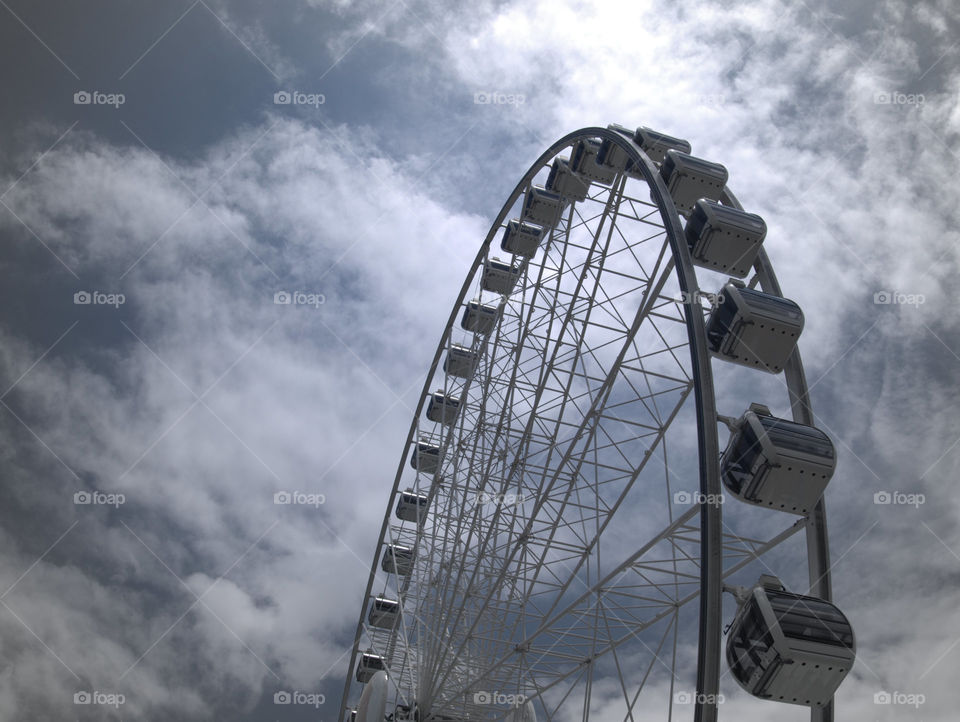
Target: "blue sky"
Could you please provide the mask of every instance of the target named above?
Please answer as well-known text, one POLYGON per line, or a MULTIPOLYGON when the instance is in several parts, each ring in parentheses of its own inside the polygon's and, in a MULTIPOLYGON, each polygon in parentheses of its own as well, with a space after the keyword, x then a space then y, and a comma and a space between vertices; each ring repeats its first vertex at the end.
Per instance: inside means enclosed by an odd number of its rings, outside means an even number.
MULTIPOLYGON (((97 719, 316 719, 317 710, 272 705, 275 690, 296 689, 326 694, 320 718, 335 718, 346 659, 386 499, 429 362, 463 277, 498 208, 531 162, 557 137, 587 125, 646 125, 691 140, 697 153, 727 166, 738 198, 769 224, 767 246, 786 294, 800 303, 808 319, 801 344, 818 416, 840 449, 840 467, 828 491, 836 598, 857 628, 860 661, 838 695, 839 719, 953 720, 959 700, 954 671, 960 658, 958 444, 958 171, 960 19, 953 3, 703 2, 321 2, 30 3, 0 2, 0 67, 8 100, 0 106, 0 269, 0 386, 4 504, 0 505, 0 719, 76 717, 73 693, 91 689, 126 695, 121 709, 96 708, 97 719), (325 495, 319 509, 275 506, 273 493, 296 489, 325 495), (926 695, 922 708, 873 705, 880 689, 926 695), (873 503, 879 490, 924 494, 921 507, 873 503), (274 305, 278 290, 323 295, 318 307, 274 305), (120 506, 74 504, 80 490, 125 495, 120 506), (492 91, 523 102, 477 105, 475 95, 492 91), (275 104, 279 91, 302 94, 314 104, 275 104), (76 305, 74 294, 87 292, 116 303, 76 305), (909 303, 875 303, 883 291, 909 303)), ((761 703, 736 709, 745 719, 767 719, 761 703)))

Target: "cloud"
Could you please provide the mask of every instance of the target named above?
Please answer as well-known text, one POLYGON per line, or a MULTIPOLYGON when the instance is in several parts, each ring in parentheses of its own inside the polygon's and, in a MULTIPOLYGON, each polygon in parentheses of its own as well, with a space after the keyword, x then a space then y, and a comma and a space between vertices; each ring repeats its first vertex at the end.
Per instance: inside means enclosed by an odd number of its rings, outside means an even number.
MULTIPOLYGON (((3 425, 20 443, 8 453, 24 509, 46 509, 51 523, 10 543, 5 577, 12 581, 75 520, 78 527, 11 592, 5 601, 84 680, 113 681, 149 649, 129 675, 126 711, 174 710, 181 718, 209 716, 213 703, 241 712, 254 706, 264 683, 309 688, 325 670, 339 678, 345 631, 353 624, 385 498, 423 371, 473 250, 448 240, 480 236, 480 220, 448 213, 417 193, 394 166, 345 130, 331 135, 291 121, 274 119, 211 150, 209 156, 190 165, 159 158, 142 148, 119 148, 87 136, 59 147, 4 199, 80 279, 98 278, 127 295, 124 310, 73 307, 71 294, 55 299, 64 314, 80 321, 40 363, 29 369, 45 350, 6 334, 2 374, 11 382, 30 369, 4 400, 25 425, 8 413, 3 425), (117 510, 72 506, 77 489, 124 493, 127 502, 117 510), (273 494, 282 489, 324 494, 319 508, 273 505, 273 494), (316 305, 274 305, 279 290, 322 295, 316 305), (357 484, 382 491, 357 505, 357 484), (210 689, 243 689, 223 703, 210 689), (99 328, 111 336, 105 348, 90 342, 99 328), (169 697, 179 683, 195 691, 169 697)), ((49 653, 39 645, 21 644, 15 662, 20 669, 49 668, 49 653)), ((63 714, 77 681, 61 667, 52 677, 61 691, 49 702, 63 714)), ((4 222, 25 244, 36 241, 9 215, 4 222)), ((13 699, 25 709, 36 702, 18 684, 13 699)), ((4 621, 10 634, 26 634, 15 619, 4 621)), ((14 515, 4 524, 21 528, 14 515)))
MULTIPOLYGON (((958 534, 954 426, 957 321, 946 309, 957 290, 956 139, 960 115, 949 7, 883 5, 877 25, 857 36, 844 26, 869 21, 768 0, 730 5, 633 3, 565 6, 535 1, 450 8, 412 3, 382 16, 367 5, 326 4, 347 27, 321 38, 333 58, 364 38, 401 47, 406 62, 382 71, 381 81, 407 90, 408 101, 349 125, 295 122, 279 112, 254 119, 189 161, 75 131, 3 196, 2 230, 30 260, 10 281, 19 303, 44 323, 9 318, 0 345, 4 395, 5 483, 13 503, 2 512, 4 581, 17 585, 3 597, 3 635, 9 642, 1 715, 64 717, 76 689, 125 690, 127 715, 256 716, 261 697, 282 686, 326 690, 333 709, 393 470, 435 343, 479 242, 511 185, 549 142, 576 127, 613 122, 648 126, 690 138, 696 152, 727 165, 739 199, 769 222, 767 245, 786 294, 801 303, 809 320, 801 342, 819 418, 841 450, 841 470, 828 491, 837 596, 858 631, 862 663, 840 691, 841 709, 874 716, 871 695, 883 686, 929 693, 924 719, 949 719, 956 697, 945 675, 953 652, 941 631, 951 627, 944 597, 955 586, 958 534), (926 492, 931 502, 919 510, 873 506, 872 495, 882 488, 926 492), (72 293, 97 288, 127 296, 122 309, 75 307, 72 293), (72 504, 78 489, 125 493, 127 501, 117 509, 72 504), (274 505, 273 494, 281 490, 324 493, 322 506, 274 505), (272 303, 279 291, 323 294, 318 306, 272 303), (873 303, 880 291, 925 296, 920 306, 873 303), (523 94, 525 102, 474 104, 475 93, 523 94)), ((721 410, 737 414, 753 399, 788 410, 780 379, 749 380, 718 367, 721 410)), ((284 65, 269 27, 239 15, 245 39, 284 65)), ((729 702, 746 719, 767 709, 741 696, 729 702)), ((608 680, 598 680, 598 696, 618 696, 608 680)), ((801 585, 805 570, 776 566, 801 585)))

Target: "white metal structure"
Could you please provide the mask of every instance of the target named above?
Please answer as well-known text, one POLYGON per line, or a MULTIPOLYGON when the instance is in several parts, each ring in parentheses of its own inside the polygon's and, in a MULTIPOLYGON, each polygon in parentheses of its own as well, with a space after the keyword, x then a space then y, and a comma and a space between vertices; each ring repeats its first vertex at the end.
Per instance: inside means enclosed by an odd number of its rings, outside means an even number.
MULTIPOLYGON (((612 126, 583 129, 561 138, 542 155, 517 184, 486 236, 446 323, 400 459, 360 614, 340 715, 343 722, 363 692, 356 671, 382 657, 392 694, 386 710, 393 720, 573 719, 715 721, 720 680, 723 582, 799 531, 806 530, 812 597, 831 598, 824 502, 800 517, 744 503, 743 510, 764 516, 763 531, 728 527, 722 517, 721 453, 712 364, 725 362, 710 350, 699 281, 712 291, 728 280, 710 268, 710 251, 703 250, 696 269, 679 210, 687 214, 703 194, 729 208, 742 210, 727 187, 724 167, 691 156, 689 143, 653 131, 612 126), (388 627, 368 623, 368 609, 376 598, 398 601, 397 622, 388 627), (511 253, 506 269, 520 269, 515 282, 490 288, 493 254, 511 253), (425 495, 426 518, 395 515, 403 494, 425 495), (455 419, 438 413, 442 399, 457 399, 455 419)), ((765 351, 782 363, 795 422, 814 425, 795 336, 787 349, 764 337, 765 351)), ((746 247, 754 259, 747 285, 779 298, 781 292, 756 232, 746 247)), ((828 699, 811 713, 816 722, 833 720, 828 699)), ((717 233, 729 231, 728 215, 711 215, 717 233)), ((724 269, 739 267, 718 241, 724 269)), ((762 373, 739 365, 736 374, 762 373)))
POLYGON ((742 687, 755 696, 789 704, 816 706, 828 703, 855 662, 855 639, 852 627, 842 612, 828 601, 788 592, 776 577, 763 575, 751 590, 738 589, 734 591, 740 605, 728 636, 727 659, 734 678, 742 687))

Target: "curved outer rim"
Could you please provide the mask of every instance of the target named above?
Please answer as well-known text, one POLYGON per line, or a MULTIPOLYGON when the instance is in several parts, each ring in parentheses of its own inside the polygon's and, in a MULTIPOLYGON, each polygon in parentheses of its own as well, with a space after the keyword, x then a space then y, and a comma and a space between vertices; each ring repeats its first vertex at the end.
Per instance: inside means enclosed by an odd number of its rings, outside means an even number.
MULTIPOLYGON (((684 295, 684 312, 688 335, 696 405, 701 498, 717 498, 720 493, 718 423, 710 354, 707 348, 704 316, 699 301, 696 275, 678 212, 656 165, 629 136, 608 128, 586 127, 563 136, 537 158, 510 194, 481 245, 454 304, 430 367, 414 415, 414 420, 420 417, 435 373, 447 344, 450 332, 474 280, 475 271, 487 256, 490 243, 501 232, 503 224, 516 201, 549 160, 578 140, 598 138, 611 141, 624 150, 642 175, 660 212, 673 257, 679 286, 684 295)), ((722 520, 720 505, 700 504, 701 570, 697 688, 694 722, 714 722, 717 718, 717 698, 721 652, 722 606, 722 520)), ((417 425, 412 422, 404 447, 380 532, 353 642, 337 722, 343 722, 358 646, 362 636, 366 602, 370 596, 387 529, 417 425)), ((810 580, 814 594, 830 600, 829 558, 824 507, 822 498, 811 516, 807 534, 810 580)), ((812 425, 813 417, 799 351, 795 349, 784 368, 795 420, 812 425)), ((761 249, 754 267, 764 291, 780 294, 779 286, 765 251, 761 249)), ((832 703, 811 713, 812 722, 833 722, 832 703)), ((742 209, 732 192, 725 188, 724 202, 742 209)))
MULTIPOLYGON (((832 602, 832 585, 828 533, 824 497, 821 498, 809 515, 806 533, 810 594, 832 602)), ((809 391, 799 350, 797 346, 783 368, 790 401, 793 421, 815 427, 815 419, 809 397, 809 391)), ((762 290, 775 295, 782 296, 781 288, 765 249, 761 246, 754 268, 762 290)), ((821 708, 811 708, 811 722, 834 722, 834 705, 832 700, 821 708)), ((725 187, 723 199, 724 204, 743 210, 742 206, 730 189, 725 187)))

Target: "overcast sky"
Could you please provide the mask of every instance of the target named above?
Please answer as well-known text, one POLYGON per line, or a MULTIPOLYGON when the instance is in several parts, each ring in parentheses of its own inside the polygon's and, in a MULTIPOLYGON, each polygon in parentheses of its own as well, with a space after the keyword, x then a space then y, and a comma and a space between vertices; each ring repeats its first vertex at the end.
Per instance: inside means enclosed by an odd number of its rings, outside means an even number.
MULTIPOLYGON (((860 658, 837 696, 838 720, 956 720, 960 658, 960 391, 958 136, 960 132, 960 14, 953 0, 926 3, 857 1, 649 2, 287 0, 283 3, 208 0, 142 3, 0 0, 0 128, 0 319, 0 479, 0 719, 334 720, 377 533, 419 389, 463 277, 496 212, 524 171, 554 139, 581 126, 645 125, 691 140, 698 154, 727 165, 737 197, 769 224, 767 247, 786 294, 802 305, 808 320, 801 343, 815 410, 840 451, 839 469, 827 493, 836 600, 856 626, 860 658), (273 705, 276 690, 324 693, 322 708, 273 705), (320 508, 274 505, 273 494, 286 489, 325 495, 320 508), (121 707, 73 705, 75 692, 124 694, 121 707), (873 704, 881 690, 925 696, 920 707, 873 704), (874 503, 881 491, 924 495, 920 505, 874 503), (276 305, 275 292, 315 294, 317 304, 276 305), (522 103, 476 104, 484 91, 522 97, 522 103), (94 493, 106 504, 75 504, 77 493, 94 493), (296 93, 293 104, 275 103, 277 92, 296 93)), ((741 720, 770 719, 770 703, 744 701, 741 720)))

